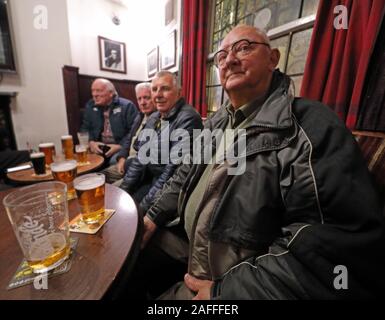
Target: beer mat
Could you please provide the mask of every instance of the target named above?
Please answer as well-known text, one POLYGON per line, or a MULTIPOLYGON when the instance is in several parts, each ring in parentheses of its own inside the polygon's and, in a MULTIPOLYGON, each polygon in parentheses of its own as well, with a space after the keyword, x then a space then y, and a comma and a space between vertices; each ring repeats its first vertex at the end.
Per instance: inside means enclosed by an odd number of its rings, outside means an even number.
POLYGON ((50 175, 51 175, 51 171, 50 170, 46 170, 46 173, 44 174, 38 174, 34 173, 33 172, 32 177, 46 177, 50 175))
POLYGON ((84 166, 91 165, 91 162, 89 161, 85 162, 78 162, 78 167, 84 166))
POLYGON ((74 219, 71 220, 69 224, 69 228, 71 232, 79 233, 92 234, 96 234, 101 228, 111 217, 115 212, 115 210, 109 209, 105 209, 105 211, 104 218, 99 222, 101 223, 93 224, 87 224, 83 222, 81 218, 81 214, 77 215, 74 219))
MULTIPOLYGON (((24 286, 34 282, 35 280, 39 280, 42 274, 37 274, 33 273, 26 260, 24 259, 18 267, 16 271, 8 285, 7 290, 9 290, 24 286)), ((71 268, 72 262, 75 255, 75 251, 78 243, 79 238, 70 238, 71 251, 69 257, 64 262, 54 269, 47 273, 48 278, 68 272, 71 268)))

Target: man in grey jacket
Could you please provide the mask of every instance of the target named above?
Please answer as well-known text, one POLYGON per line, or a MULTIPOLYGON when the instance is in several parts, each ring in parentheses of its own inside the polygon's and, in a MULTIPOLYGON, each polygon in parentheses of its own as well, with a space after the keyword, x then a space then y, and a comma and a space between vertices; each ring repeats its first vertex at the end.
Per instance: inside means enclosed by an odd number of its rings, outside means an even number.
MULTIPOLYGON (((292 83, 289 77, 275 69, 279 60, 279 51, 272 48, 265 33, 253 27, 241 25, 236 27, 226 36, 213 60, 218 68, 221 82, 229 97, 229 102, 222 106, 218 112, 206 121, 205 129, 235 130, 236 139, 231 148, 236 149, 235 156, 210 164, 193 163, 181 165, 163 189, 144 218, 145 229, 142 252, 137 265, 142 263, 155 246, 171 259, 182 261, 183 254, 188 261, 186 275, 161 297, 165 299, 350 299, 379 297, 385 288, 385 279, 382 275, 385 265, 385 223, 379 198, 358 147, 349 131, 331 110, 320 103, 294 97, 292 83), (166 226, 179 218, 188 236, 188 250, 181 240, 170 237, 166 226), (228 171, 241 160, 245 161, 245 171, 231 176, 228 171), (241 138, 246 135, 246 146, 239 149, 241 138)), ((141 275, 143 283, 151 291, 154 282, 164 275, 155 272, 163 269, 154 261, 152 270, 147 267, 147 273, 141 275)), ((227 143, 223 136, 221 141, 212 145, 214 160, 218 160, 218 151, 227 143)))

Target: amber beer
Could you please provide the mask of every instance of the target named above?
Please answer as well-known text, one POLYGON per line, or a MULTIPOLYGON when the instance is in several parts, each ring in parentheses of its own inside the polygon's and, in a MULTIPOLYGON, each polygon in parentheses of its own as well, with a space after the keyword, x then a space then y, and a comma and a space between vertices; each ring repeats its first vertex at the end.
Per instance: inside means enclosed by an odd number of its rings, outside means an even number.
POLYGON ((39 151, 44 153, 45 155, 45 162, 47 166, 54 162, 54 156, 56 155, 54 143, 48 142, 50 143, 43 143, 39 144, 39 151))
POLYGON ((65 159, 70 160, 70 159, 74 159, 74 153, 73 149, 74 149, 73 139, 71 135, 65 135, 61 137, 62 149, 65 156, 65 159))
POLYGON ((81 163, 86 163, 87 161, 87 146, 83 145, 76 145, 75 149, 77 157, 77 161, 81 163))
POLYGON ((105 207, 105 175, 98 173, 94 173, 79 177, 75 179, 74 184, 80 208, 82 219, 85 223, 90 224, 98 223, 104 217, 105 207))
POLYGON ((74 160, 67 160, 69 161, 57 162, 51 164, 51 168, 52 174, 55 180, 63 182, 67 184, 67 195, 69 200, 74 198, 76 197, 76 193, 75 191, 73 182, 77 175, 77 162, 74 160))
POLYGON ((28 256, 26 260, 31 269, 36 273, 42 272, 48 269, 58 265, 69 256, 70 250, 70 244, 62 233, 56 232, 58 233, 52 233, 42 237, 33 242, 29 250, 28 256))

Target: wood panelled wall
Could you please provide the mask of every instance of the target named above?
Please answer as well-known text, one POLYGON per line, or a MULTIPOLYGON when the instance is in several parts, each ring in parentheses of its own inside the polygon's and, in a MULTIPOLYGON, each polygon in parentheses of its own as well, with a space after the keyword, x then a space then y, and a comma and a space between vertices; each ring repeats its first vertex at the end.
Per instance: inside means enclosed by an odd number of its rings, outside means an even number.
MULTIPOLYGON (((73 136, 75 143, 78 143, 77 134, 81 125, 82 118, 86 104, 91 98, 91 85, 94 79, 99 78, 95 76, 79 74, 79 68, 71 66, 64 66, 62 70, 66 104, 69 133, 73 136)), ((132 101, 137 105, 137 102, 135 92, 135 86, 141 81, 127 80, 121 80, 106 78, 113 83, 120 97, 126 98, 132 101)))

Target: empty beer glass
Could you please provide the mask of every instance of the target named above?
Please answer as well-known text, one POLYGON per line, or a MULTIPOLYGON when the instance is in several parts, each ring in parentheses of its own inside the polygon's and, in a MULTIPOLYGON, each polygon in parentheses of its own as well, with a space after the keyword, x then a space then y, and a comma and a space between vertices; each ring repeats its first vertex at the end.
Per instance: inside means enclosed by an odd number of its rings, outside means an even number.
POLYGON ((70 251, 70 241, 68 221, 67 186, 63 183, 57 181, 41 183, 19 189, 11 193, 4 198, 3 203, 17 239, 26 260, 34 273, 41 273, 46 272, 60 265, 64 260, 68 258, 70 251))
POLYGON ((73 139, 71 135, 65 135, 61 137, 62 149, 65 156, 65 159, 70 160, 70 159, 74 159, 74 148, 73 139))
POLYGON ((81 145, 87 146, 88 149, 89 137, 89 133, 87 132, 78 132, 77 134, 78 136, 80 146, 81 145))
POLYGON ((68 198, 69 200, 73 199, 77 196, 76 195, 74 187, 73 182, 77 175, 77 161, 75 160, 66 160, 68 161, 56 162, 52 163, 50 167, 51 167, 52 174, 55 180, 63 182, 67 184, 67 186, 68 192, 67 190, 68 198))
POLYGON ((54 143, 50 142, 46 143, 43 143, 39 144, 39 150, 40 152, 44 152, 45 156, 45 162, 47 166, 54 162, 54 157, 56 154, 55 147, 54 143))
POLYGON ((84 175, 75 179, 74 184, 79 204, 83 222, 90 224, 98 223, 104 217, 105 207, 105 175, 98 173, 94 173, 90 174, 84 175))
POLYGON ((30 154, 30 159, 31 161, 36 175, 42 175, 46 173, 46 167, 45 158, 45 154, 42 152, 38 152, 30 154))

